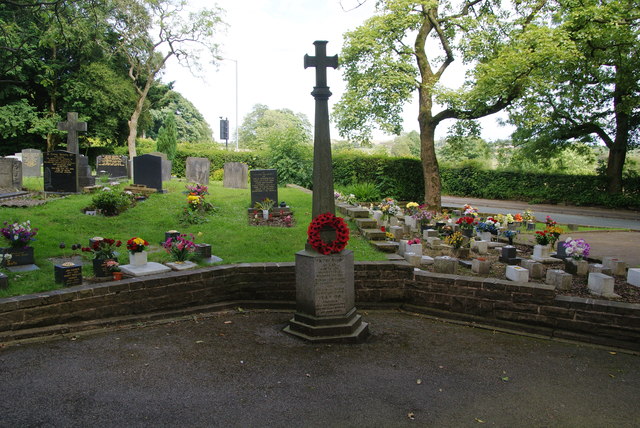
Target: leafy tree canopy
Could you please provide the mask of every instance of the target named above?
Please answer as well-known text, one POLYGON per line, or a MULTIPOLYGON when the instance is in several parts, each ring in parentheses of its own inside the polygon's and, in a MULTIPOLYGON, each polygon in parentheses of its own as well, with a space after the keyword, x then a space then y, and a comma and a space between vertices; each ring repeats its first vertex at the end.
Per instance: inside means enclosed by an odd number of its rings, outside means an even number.
POLYGON ((299 144, 308 144, 312 141, 311 136, 311 124, 304 113, 295 113, 288 109, 283 109, 271 110, 266 105, 256 104, 251 111, 244 119, 239 131, 239 143, 241 147, 257 150, 266 149, 273 140, 272 137, 274 131, 281 131, 286 130, 288 135, 296 140, 299 144))

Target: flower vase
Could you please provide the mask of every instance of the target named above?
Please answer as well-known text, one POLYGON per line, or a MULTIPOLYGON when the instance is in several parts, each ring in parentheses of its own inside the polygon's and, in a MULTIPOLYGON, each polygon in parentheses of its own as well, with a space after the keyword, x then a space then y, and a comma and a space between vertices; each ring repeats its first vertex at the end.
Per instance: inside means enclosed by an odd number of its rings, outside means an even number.
POLYGON ((461 231, 462 235, 471 238, 473 235, 473 229, 467 228, 461 228, 461 231))
POLYGON ((267 220, 268 220, 269 216, 269 210, 262 210, 262 214, 264 219, 267 220))
POLYGON ((147 264, 147 253, 146 251, 142 251, 140 252, 134 252, 130 253, 130 264, 134 266, 143 266, 147 264))
POLYGON ((490 242, 492 238, 492 236, 491 232, 481 232, 481 240, 484 241, 488 241, 490 242))
POLYGON ((113 278, 115 280, 121 280, 123 276, 123 273, 120 271, 114 271, 116 272, 112 272, 113 278))
POLYGON ((509 245, 513 246, 513 238, 514 240, 513 236, 509 236, 508 239, 507 237, 509 245))

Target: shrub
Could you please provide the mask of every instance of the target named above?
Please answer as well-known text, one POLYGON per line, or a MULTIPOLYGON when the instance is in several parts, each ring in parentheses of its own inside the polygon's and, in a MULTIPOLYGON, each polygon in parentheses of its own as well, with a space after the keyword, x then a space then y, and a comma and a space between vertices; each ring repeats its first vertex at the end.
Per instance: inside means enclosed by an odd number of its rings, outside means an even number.
POLYGON ((101 211, 104 216, 113 216, 125 211, 132 203, 132 196, 119 190, 105 187, 93 196, 92 201, 93 206, 101 211))
POLYGON ((215 181, 223 181, 224 177, 224 170, 223 168, 219 168, 219 169, 214 170, 212 174, 212 180, 215 181))

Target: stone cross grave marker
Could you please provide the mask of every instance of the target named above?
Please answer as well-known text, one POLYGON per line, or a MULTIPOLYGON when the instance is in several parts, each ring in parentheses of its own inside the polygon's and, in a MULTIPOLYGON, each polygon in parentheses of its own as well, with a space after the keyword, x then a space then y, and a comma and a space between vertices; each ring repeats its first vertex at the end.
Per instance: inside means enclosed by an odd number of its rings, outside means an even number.
POLYGON ((209 185, 210 163, 209 159, 200 157, 187 157, 186 162, 186 177, 188 181, 203 185, 209 185))
MULTIPOLYGON (((336 254, 322 255, 307 244, 306 249, 296 253, 296 312, 283 331, 312 342, 362 342, 369 334, 368 325, 357 312, 355 306, 354 275, 354 258, 352 250, 344 250, 336 254)), ((313 218, 327 212, 335 214, 328 108, 328 99, 331 93, 327 86, 326 71, 327 67, 336 68, 338 64, 338 56, 326 57, 326 41, 314 41, 316 56, 304 55, 304 68, 316 67, 316 85, 311 93, 315 100, 315 116, 312 214, 313 218)), ((336 238, 335 230, 330 229, 320 236, 326 241, 336 238)))
POLYGON ((261 202, 267 198, 272 200, 277 206, 278 202, 277 171, 278 170, 272 169, 250 170, 251 194, 251 207, 254 207, 256 202, 261 202))
POLYGON ((44 192, 73 193, 78 192, 78 154, 66 151, 53 151, 43 153, 44 177, 44 192))
POLYGON ((57 129, 63 131, 67 131, 67 151, 72 153, 79 154, 78 132, 87 132, 87 123, 78 121, 78 112, 67 112, 67 121, 57 123, 57 129))
POLYGON ((22 178, 23 174, 22 169, 22 162, 14 158, 0 158, 0 192, 16 192, 22 190, 22 178))
POLYGON ((223 187, 228 188, 238 188, 245 189, 247 188, 248 174, 248 167, 246 164, 239 162, 228 162, 224 164, 224 168, 223 187))
POLYGON ((42 151, 37 149, 22 149, 22 166, 23 176, 28 177, 41 177, 42 159, 42 151))

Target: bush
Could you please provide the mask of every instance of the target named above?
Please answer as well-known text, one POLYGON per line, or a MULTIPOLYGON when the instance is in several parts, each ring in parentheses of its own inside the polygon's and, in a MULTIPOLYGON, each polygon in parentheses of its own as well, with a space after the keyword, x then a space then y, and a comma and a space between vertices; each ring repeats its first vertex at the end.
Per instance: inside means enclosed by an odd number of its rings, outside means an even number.
POLYGON ((224 177, 224 170, 223 168, 219 168, 219 169, 214 170, 212 174, 212 181, 223 181, 224 177))
POLYGON ((132 196, 115 189, 111 189, 107 187, 100 190, 92 197, 92 204, 97 209, 101 210, 102 214, 106 216, 114 216, 123 212, 131 206, 132 202, 132 196))
POLYGON ((358 202, 370 202, 379 201, 382 197, 380 192, 375 183, 369 182, 363 182, 359 183, 355 183, 351 185, 344 188, 341 193, 348 195, 353 194, 358 202))

